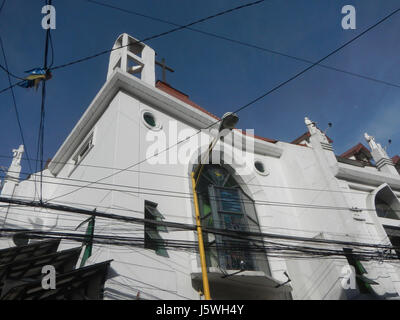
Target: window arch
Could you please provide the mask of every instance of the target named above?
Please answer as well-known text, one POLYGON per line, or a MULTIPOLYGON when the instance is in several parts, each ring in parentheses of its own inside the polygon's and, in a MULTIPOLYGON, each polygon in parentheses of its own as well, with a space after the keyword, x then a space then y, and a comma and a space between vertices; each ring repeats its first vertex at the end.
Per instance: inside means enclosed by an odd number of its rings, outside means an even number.
MULTIPOLYGON (((204 227, 212 227, 234 231, 243 231, 260 232, 260 227, 253 200, 245 193, 231 173, 224 166, 211 165, 204 165, 197 183, 197 190, 199 202, 201 220, 204 227)), ((251 237, 245 237, 242 239, 232 238, 224 235, 204 234, 207 259, 207 265, 213 267, 218 267, 227 270, 244 270, 263 271, 267 274, 270 274, 264 247, 260 240, 263 238, 251 237)))
POLYGON ((400 203, 399 201, 389 186, 385 186, 379 190, 376 194, 375 199, 375 207, 378 217, 390 219, 400 220, 400 203))

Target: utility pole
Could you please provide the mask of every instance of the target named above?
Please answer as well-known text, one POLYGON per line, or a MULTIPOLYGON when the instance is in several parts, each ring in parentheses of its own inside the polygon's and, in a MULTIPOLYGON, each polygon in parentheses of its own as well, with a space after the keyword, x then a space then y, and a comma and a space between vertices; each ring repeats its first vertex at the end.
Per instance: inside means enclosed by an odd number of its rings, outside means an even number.
MULTIPOLYGON (((44 140, 44 127, 45 107, 46 85, 46 79, 43 80, 42 87, 42 95, 41 108, 40 127, 39 131, 40 149, 40 162, 41 166, 40 171, 40 202, 42 202, 43 190, 43 162, 44 140)), ((43 69, 46 73, 47 77, 48 59, 48 50, 50 35, 50 28, 48 28, 46 32, 45 48, 44 55, 44 64, 43 69)), ((51 6, 52 4, 52 0, 49 0, 48 5, 51 6)))
MULTIPOLYGON (((205 251, 204 246, 204 242, 202 232, 201 219, 196 188, 201 176, 202 170, 204 167, 204 163, 206 159, 204 159, 191 174, 192 185, 194 204, 195 208, 196 222, 198 241, 199 251, 201 264, 203 285, 203 289, 204 295, 206 300, 211 300, 207 270, 205 251)), ((223 115, 219 128, 217 137, 210 143, 206 156, 209 158, 211 154, 213 149, 217 143, 219 139, 225 130, 233 130, 239 119, 237 115, 233 113, 228 112, 223 115)))

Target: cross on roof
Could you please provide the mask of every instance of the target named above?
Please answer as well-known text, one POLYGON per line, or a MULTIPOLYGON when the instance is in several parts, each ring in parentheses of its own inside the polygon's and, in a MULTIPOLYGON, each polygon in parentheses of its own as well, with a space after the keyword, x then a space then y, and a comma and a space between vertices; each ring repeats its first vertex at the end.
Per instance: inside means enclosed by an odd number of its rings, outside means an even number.
POLYGON ((161 61, 162 62, 157 61, 155 62, 158 66, 162 67, 162 80, 164 83, 168 83, 166 81, 166 71, 174 72, 174 70, 166 65, 165 59, 163 57, 161 61))

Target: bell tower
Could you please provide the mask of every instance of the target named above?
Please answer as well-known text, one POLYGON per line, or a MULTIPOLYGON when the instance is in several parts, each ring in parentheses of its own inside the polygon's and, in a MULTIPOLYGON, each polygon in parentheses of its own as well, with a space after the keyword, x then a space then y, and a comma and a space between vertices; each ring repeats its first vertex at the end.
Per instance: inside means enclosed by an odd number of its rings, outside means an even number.
POLYGON ((113 50, 110 55, 109 66, 107 80, 109 79, 116 68, 120 68, 124 72, 126 72, 136 76, 143 81, 155 87, 155 51, 151 48, 138 40, 125 33, 118 37, 113 47, 113 50))

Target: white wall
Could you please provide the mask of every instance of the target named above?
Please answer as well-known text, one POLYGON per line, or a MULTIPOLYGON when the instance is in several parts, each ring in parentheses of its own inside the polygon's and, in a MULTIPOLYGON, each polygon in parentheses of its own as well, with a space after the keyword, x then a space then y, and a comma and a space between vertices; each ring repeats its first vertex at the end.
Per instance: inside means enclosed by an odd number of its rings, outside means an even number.
MULTIPOLYGON (((150 130, 141 121, 142 110, 150 110, 156 115, 168 137, 171 124, 177 123, 178 132, 195 129, 159 109, 123 91, 118 91, 94 127, 94 146, 75 169, 71 159, 54 179, 48 170, 44 170, 44 198, 56 202, 134 217, 144 218, 144 201, 149 200, 158 203, 158 208, 168 221, 194 224, 194 211, 191 199, 191 183, 188 177, 193 165, 190 161, 184 164, 151 164, 146 161, 146 152, 153 142, 145 139, 150 130), (113 175, 96 184, 65 196, 65 194, 87 184, 72 180, 96 181, 109 175, 113 175), (119 173, 116 168, 129 168, 119 173), (63 185, 49 183, 62 181, 63 185), (68 187, 67 183, 75 186, 68 187)), ((255 158, 263 162, 268 171, 269 175, 259 175, 253 168, 253 163, 248 164, 251 172, 239 178, 246 182, 249 194, 255 201, 276 202, 256 205, 262 232, 325 239, 376 243, 382 235, 377 220, 358 221, 351 210, 296 207, 290 204, 318 205, 336 208, 366 207, 367 192, 352 193, 347 181, 335 178, 333 152, 317 148, 314 141, 311 148, 279 142, 277 146, 283 149, 282 157, 257 154, 255 158)), ((157 299, 200 299, 192 284, 191 273, 199 271, 197 255, 191 253, 168 250, 169 258, 158 256, 152 251, 139 248, 95 245, 89 264, 113 258, 112 267, 120 275, 106 282, 106 298, 135 298, 139 291, 142 298, 157 299)), ((270 257, 269 261, 272 277, 281 281, 287 280, 283 273, 287 271, 291 279, 293 299, 343 299, 347 297, 340 285, 341 269, 346 262, 344 258, 332 259, 297 259, 270 257)), ((71 230, 88 217, 75 214, 60 214, 53 212, 39 211, 35 213, 14 209, 7 222, 28 228, 42 223, 43 230, 71 230)), ((381 284, 373 287, 380 294, 400 292, 398 281, 399 269, 385 264, 367 263, 366 267, 370 275, 381 284)), ((143 237, 143 226, 96 218, 95 234, 109 234, 143 237)), ((168 239, 196 241, 195 232, 171 230, 162 236, 168 239)), ((16 197, 34 197, 33 177, 28 181, 21 182, 16 189, 16 197)), ((62 248, 78 246, 78 243, 63 241, 62 248)), ((5 247, 11 246, 11 241, 1 241, 0 246, 5 247)), ((331 247, 342 250, 340 245, 331 247)), ((85 226, 78 231, 84 233, 85 226)))

